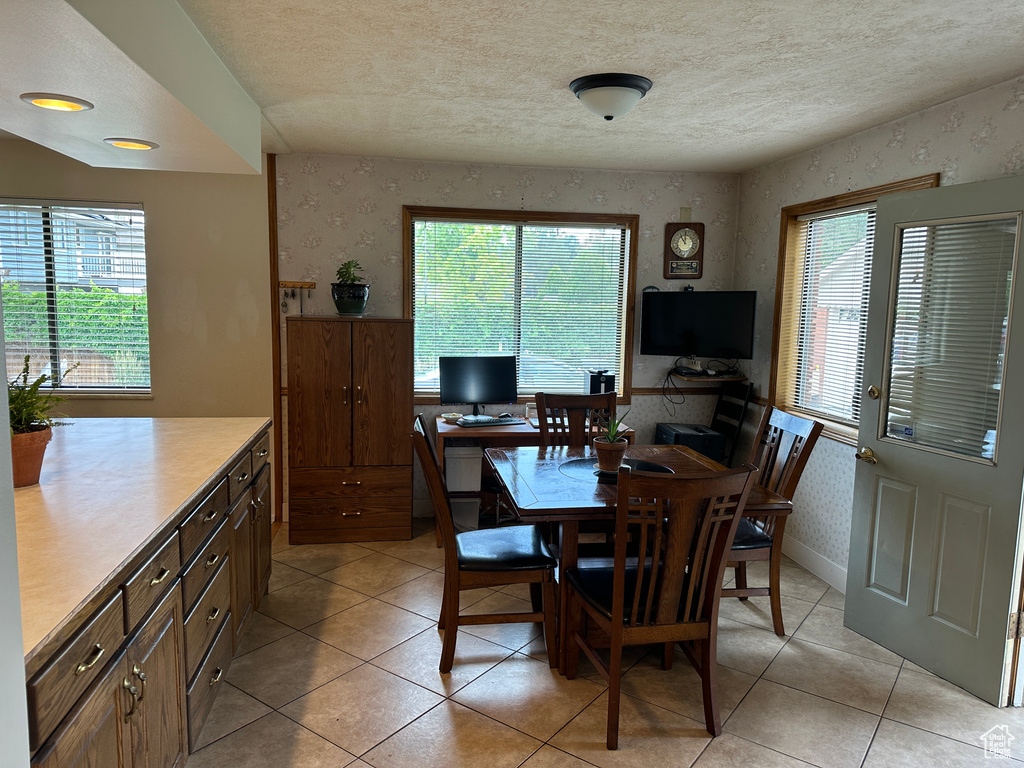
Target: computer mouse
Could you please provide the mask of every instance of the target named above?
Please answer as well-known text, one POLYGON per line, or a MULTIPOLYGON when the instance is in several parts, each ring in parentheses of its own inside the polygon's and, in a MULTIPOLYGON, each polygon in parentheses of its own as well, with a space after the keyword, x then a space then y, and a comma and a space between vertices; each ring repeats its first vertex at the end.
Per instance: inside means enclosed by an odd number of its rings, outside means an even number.
POLYGON ((499 414, 499 418, 511 418, 513 414, 506 412, 499 414))

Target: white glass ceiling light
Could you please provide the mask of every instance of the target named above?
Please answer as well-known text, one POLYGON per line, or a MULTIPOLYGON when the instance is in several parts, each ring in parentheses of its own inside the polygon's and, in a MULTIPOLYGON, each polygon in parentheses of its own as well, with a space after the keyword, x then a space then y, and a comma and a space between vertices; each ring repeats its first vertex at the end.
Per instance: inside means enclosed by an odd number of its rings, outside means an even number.
POLYGON ((20 94, 21 99, 35 106, 51 110, 76 112, 94 109, 93 103, 78 98, 54 93, 34 92, 20 94))
POLYGON ((609 121, 621 116, 632 110, 653 85, 652 81, 642 76, 618 73, 583 76, 572 81, 569 87, 589 111, 609 121))

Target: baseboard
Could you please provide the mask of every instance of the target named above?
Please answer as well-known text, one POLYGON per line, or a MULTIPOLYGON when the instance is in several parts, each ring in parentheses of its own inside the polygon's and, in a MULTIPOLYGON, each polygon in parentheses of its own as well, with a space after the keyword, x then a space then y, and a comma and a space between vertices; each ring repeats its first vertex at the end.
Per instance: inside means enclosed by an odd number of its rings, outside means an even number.
POLYGON ((782 552, 807 570, 828 583, 832 587, 845 594, 846 590, 847 569, 837 565, 799 541, 798 541, 785 534, 783 542, 782 552))

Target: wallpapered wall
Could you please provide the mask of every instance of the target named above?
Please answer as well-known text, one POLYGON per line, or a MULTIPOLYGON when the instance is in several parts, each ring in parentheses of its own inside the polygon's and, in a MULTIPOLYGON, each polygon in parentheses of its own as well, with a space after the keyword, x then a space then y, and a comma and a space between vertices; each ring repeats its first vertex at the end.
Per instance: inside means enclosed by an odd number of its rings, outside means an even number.
MULTIPOLYGON (((736 288, 757 289, 762 303, 774 295, 781 207, 938 171, 942 186, 1024 174, 1024 78, 1017 79, 909 116, 742 175, 736 249, 736 288)), ((794 501, 797 511, 787 524, 787 535, 845 571, 847 565, 855 463, 853 447, 822 439, 813 453, 794 501)), ((767 392, 771 357, 760 353, 770 349, 771 315, 763 312, 758 315, 758 358, 748 369, 760 392, 767 392)))

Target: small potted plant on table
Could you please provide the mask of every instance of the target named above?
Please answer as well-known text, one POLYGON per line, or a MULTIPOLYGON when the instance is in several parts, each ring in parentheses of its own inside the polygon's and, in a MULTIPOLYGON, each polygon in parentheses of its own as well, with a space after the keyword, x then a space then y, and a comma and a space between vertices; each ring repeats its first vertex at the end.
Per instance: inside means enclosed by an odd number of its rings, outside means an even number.
POLYGON ((66 398, 58 396, 50 389, 40 391, 44 384, 52 380, 58 387, 67 373, 53 377, 47 374, 42 374, 30 382, 29 377, 30 356, 26 355, 21 373, 8 382, 9 411, 14 487, 23 487, 38 483, 45 449, 51 438, 53 426, 63 426, 62 422, 55 421, 49 413, 58 405, 65 402, 66 398))
POLYGON ((629 413, 627 412, 618 417, 610 417, 607 423, 601 427, 600 434, 593 438, 593 446, 597 454, 598 462, 598 469, 603 472, 617 472, 628 444, 625 435, 626 428, 623 424, 623 418, 629 413))
POLYGON ((331 284, 333 300, 340 315, 360 315, 364 312, 368 298, 370 284, 361 283, 357 271, 361 270, 358 260, 348 260, 337 269, 337 282, 331 284))

